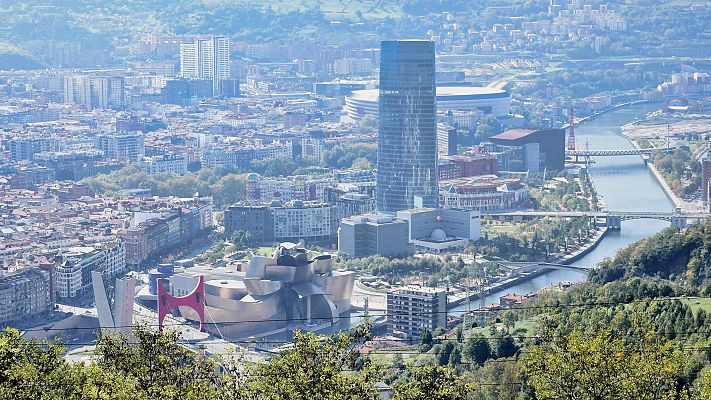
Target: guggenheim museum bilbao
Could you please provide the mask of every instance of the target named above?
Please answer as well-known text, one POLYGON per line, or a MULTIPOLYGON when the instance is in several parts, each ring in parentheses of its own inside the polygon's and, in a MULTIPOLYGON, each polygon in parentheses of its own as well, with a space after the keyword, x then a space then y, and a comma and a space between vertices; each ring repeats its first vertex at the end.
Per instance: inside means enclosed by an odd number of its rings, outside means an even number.
MULTIPOLYGON (((511 99, 509 93, 503 89, 488 87, 458 86, 437 86, 436 91, 436 101, 438 114, 450 111, 479 111, 483 114, 490 114, 496 117, 506 117, 509 113, 511 99)), ((354 90, 345 100, 346 104, 346 111, 349 117, 355 120, 359 120, 366 115, 378 115, 379 89, 354 90)))
MULTIPOLYGON (((186 296, 194 290, 200 277, 204 277, 205 328, 224 337, 240 338, 297 328, 308 329, 319 329, 319 325, 330 325, 339 321, 339 315, 350 310, 350 300, 355 279, 354 273, 350 271, 338 271, 333 268, 335 257, 328 254, 321 254, 309 260, 306 249, 292 243, 281 243, 271 256, 253 255, 249 262, 218 267, 203 265, 194 265, 191 260, 179 261, 174 264, 162 264, 149 273, 149 293, 142 300, 156 299, 157 285, 162 284, 174 296, 186 296)), ((181 316, 191 321, 199 322, 200 318, 191 307, 177 307, 181 316)))

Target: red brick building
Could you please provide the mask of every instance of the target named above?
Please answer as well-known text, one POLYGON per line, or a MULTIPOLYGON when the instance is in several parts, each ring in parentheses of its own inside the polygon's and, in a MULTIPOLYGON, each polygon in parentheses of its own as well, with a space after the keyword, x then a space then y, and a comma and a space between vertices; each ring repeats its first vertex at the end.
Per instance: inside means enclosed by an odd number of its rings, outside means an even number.
POLYGON ((479 155, 459 155, 442 157, 438 167, 439 171, 439 179, 442 180, 485 175, 498 175, 499 171, 497 158, 493 155, 485 154, 479 155))

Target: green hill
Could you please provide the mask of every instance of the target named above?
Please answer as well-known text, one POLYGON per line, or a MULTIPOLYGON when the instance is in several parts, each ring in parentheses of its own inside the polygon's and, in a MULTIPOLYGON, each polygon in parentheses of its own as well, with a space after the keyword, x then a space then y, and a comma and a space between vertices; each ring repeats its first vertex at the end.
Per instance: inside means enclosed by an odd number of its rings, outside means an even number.
POLYGON ((40 69, 44 67, 41 61, 37 60, 34 56, 6 42, 0 42, 0 70, 40 69))

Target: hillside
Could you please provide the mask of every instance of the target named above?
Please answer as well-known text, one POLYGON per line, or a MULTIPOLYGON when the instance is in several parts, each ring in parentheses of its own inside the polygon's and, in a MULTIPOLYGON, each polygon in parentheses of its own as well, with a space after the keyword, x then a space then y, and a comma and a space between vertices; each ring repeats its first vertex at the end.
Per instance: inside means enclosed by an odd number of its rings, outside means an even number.
POLYGON ((0 42, 0 70, 27 70, 44 68, 41 62, 28 53, 21 50, 5 42, 0 42))
POLYGON ((604 283, 634 277, 658 277, 673 280, 687 284, 691 287, 699 287, 707 284, 705 290, 711 289, 711 228, 711 220, 707 220, 701 223, 695 224, 685 231, 678 231, 672 228, 668 228, 653 236, 642 240, 620 250, 613 259, 604 260, 598 269, 590 272, 590 281, 596 283, 604 283))
MULTIPOLYGON (((237 41, 289 44, 299 42, 335 45, 352 43, 360 47, 375 46, 380 39, 399 37, 428 37, 442 28, 443 12, 451 12, 459 32, 474 32, 492 28, 493 24, 519 23, 525 20, 534 21, 553 18, 548 13, 548 2, 521 0, 489 0, 485 1, 439 0, 227 0, 178 1, 158 0, 150 2, 134 0, 49 0, 40 7, 21 0, 5 0, 0 8, 0 39, 30 49, 32 41, 78 42, 85 49, 123 50, 126 44, 153 33, 170 32, 181 34, 213 34, 228 35, 237 41)), ((656 0, 612 0, 606 3, 627 21, 629 30, 609 33, 610 55, 694 55, 705 54, 711 30, 706 22, 711 16, 711 7, 692 9, 685 1, 663 2, 656 0)), ((584 43, 533 50, 589 55, 584 43)), ((467 45, 476 44, 475 33, 467 45)))

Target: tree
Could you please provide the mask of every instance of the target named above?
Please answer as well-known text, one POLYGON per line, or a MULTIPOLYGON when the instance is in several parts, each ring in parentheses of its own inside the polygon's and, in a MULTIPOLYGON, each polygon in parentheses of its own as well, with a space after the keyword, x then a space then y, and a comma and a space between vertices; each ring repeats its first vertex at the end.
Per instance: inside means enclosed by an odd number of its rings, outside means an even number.
POLYGON ((482 334, 478 333, 471 337, 466 340, 465 347, 465 355, 471 360, 475 362, 480 365, 483 365, 487 359, 491 358, 492 354, 491 348, 488 340, 482 334))
POLYGON ((677 382, 683 363, 683 358, 673 350, 671 342, 650 336, 631 341, 612 335, 610 331, 604 331, 591 336, 586 336, 575 330, 570 334, 557 337, 550 343, 530 348, 524 360, 524 370, 538 398, 561 399, 576 399, 581 398, 605 400, 610 399, 667 399, 676 398, 686 390, 677 388, 677 382))
POLYGON ((510 357, 516 354, 518 349, 514 342, 512 337, 507 333, 505 334, 501 334, 496 338, 495 342, 495 347, 494 352, 497 358, 503 358, 510 357))
POLYGON ((133 392, 134 383, 130 378, 103 370, 95 365, 86 366, 82 364, 70 365, 63 358, 64 347, 61 343, 44 341, 40 342, 28 341, 22 338, 16 329, 8 329, 0 334, 0 398, 22 400, 51 399, 102 399, 117 398, 148 399, 133 392))
POLYGON ((378 128, 378 121, 376 116, 371 114, 367 114, 361 119, 358 124, 359 130, 362 132, 372 132, 378 128))
POLYGON ((351 166, 352 169, 356 169, 367 170, 372 169, 375 167, 374 166, 367 158, 363 157, 359 157, 355 159, 354 159, 351 166))
POLYGON ((252 169, 257 172, 267 176, 284 176, 293 175, 295 170, 301 167, 313 165, 315 164, 309 160, 302 159, 298 162, 286 156, 280 156, 278 157, 252 161, 252 169))
POLYGON ((420 340, 419 340, 421 351, 427 351, 432 347, 433 339, 432 333, 429 329, 425 328, 424 328, 421 333, 420 340))
POLYGON ((439 349, 435 356, 437 364, 440 366, 448 365, 451 356, 455 348, 454 342, 450 341, 446 341, 439 349))
POLYGON ((508 311, 503 314, 502 319, 507 333, 509 333, 510 329, 514 327, 517 321, 517 317, 516 314, 510 311, 508 311))
POLYGON ((502 132, 503 128, 501 124, 494 116, 490 115, 484 115, 478 122, 476 132, 477 136, 482 140, 486 140, 490 137, 502 132))
POLYGON ((246 186, 245 175, 228 174, 220 178, 218 182, 212 187, 212 193, 215 204, 220 207, 226 206, 245 199, 246 195, 246 186))
POLYGON ((155 332, 139 327, 134 330, 130 343, 128 337, 117 335, 105 335, 100 338, 96 348, 97 366, 103 370, 115 375, 122 376, 135 383, 133 390, 148 399, 160 398, 168 400, 189 399, 210 399, 219 398, 222 393, 216 371, 217 363, 214 359, 206 357, 202 352, 195 352, 178 343, 179 333, 173 331, 155 332))
POLYGON ((360 357, 354 346, 369 337, 367 329, 360 328, 347 333, 341 333, 328 337, 323 340, 313 333, 296 331, 294 338, 293 349, 285 351, 271 359, 268 364, 260 363, 248 370, 245 381, 240 385, 234 398, 251 399, 287 399, 300 400, 323 399, 376 399, 374 385, 378 377, 378 371, 369 363, 360 357))
POLYGON ((458 343, 462 343, 464 340, 464 334, 462 325, 459 325, 456 330, 456 338, 458 343))
POLYGON ((449 357, 448 364, 450 368, 456 368, 461 362, 462 355, 461 352, 461 345, 457 344, 453 348, 449 357))
POLYGON ((695 398, 700 399, 707 399, 711 398, 711 367, 706 367, 701 373, 701 378, 700 378, 695 398))
POLYGON ((474 385, 470 383, 466 383, 462 377, 457 376, 451 368, 426 365, 426 366, 408 369, 409 374, 409 378, 396 382, 394 386, 395 391, 394 400, 419 400, 423 399, 436 400, 457 400, 469 398, 470 394, 474 392, 474 385))
POLYGON ((239 230, 234 232, 230 240, 237 248, 238 250, 242 250, 248 247, 252 243, 253 237, 252 233, 249 231, 245 231, 239 230))

